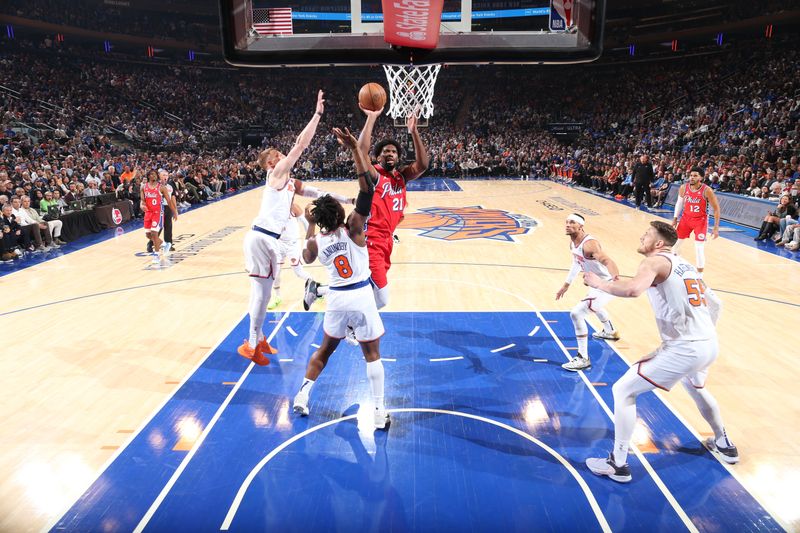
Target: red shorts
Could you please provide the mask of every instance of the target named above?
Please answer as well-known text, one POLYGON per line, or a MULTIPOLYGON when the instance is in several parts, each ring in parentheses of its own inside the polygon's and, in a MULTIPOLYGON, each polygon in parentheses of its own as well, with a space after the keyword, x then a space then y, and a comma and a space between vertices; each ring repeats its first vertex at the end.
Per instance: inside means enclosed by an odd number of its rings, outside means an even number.
POLYGON ((688 219, 684 217, 680 220, 676 230, 679 239, 685 239, 689 237, 694 230, 694 232, 696 241, 705 241, 708 227, 708 218, 694 219, 688 219))
POLYGON ((383 288, 388 284, 387 273, 391 266, 391 260, 390 258, 393 246, 393 240, 390 236, 388 239, 382 238, 375 239, 369 238, 367 242, 368 244, 369 262, 372 280, 379 289, 383 288))
POLYGON ((161 228, 161 212, 155 212, 146 210, 144 214, 144 227, 147 232, 154 231, 158 232, 161 228))

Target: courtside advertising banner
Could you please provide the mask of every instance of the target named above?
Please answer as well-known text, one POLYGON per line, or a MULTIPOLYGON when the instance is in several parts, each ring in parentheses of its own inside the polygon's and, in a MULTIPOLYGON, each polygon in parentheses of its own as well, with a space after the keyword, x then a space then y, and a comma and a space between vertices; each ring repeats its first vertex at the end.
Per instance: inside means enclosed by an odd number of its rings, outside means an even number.
POLYGON ((573 14, 573 0, 551 0, 549 29, 553 32, 562 32, 567 31, 574 25, 573 14))

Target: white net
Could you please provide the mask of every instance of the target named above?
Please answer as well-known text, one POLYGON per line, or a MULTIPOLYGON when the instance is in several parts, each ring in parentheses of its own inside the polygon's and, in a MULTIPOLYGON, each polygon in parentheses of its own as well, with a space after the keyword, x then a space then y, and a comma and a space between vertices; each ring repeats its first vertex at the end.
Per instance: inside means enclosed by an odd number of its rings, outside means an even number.
POLYGON ((390 90, 390 107, 388 113, 393 119, 405 118, 413 114, 418 118, 423 116, 426 120, 432 116, 434 109, 433 101, 434 88, 441 65, 440 64, 422 66, 404 65, 383 65, 386 75, 390 90))

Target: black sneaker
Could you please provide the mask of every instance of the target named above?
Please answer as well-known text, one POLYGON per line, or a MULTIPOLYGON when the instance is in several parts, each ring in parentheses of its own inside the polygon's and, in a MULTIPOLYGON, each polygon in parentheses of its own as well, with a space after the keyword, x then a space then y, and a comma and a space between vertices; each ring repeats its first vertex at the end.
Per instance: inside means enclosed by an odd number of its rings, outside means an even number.
POLYGON ((613 458, 613 454, 609 454, 608 458, 590 458, 586 460, 586 464, 590 471, 596 475, 602 476, 606 476, 615 481, 622 483, 626 483, 630 482, 632 478, 629 465, 625 464, 621 466, 616 465, 613 458))
POLYGON ((153 243, 152 241, 148 241, 147 246, 147 253, 153 253, 154 249, 153 248, 153 243))
POLYGON ((319 284, 310 278, 306 280, 304 296, 303 300, 303 304, 304 310, 308 311, 311 305, 316 301, 318 297, 317 290, 319 284))
POLYGON ((716 452, 721 460, 728 464, 735 464, 739 462, 739 456, 737 448, 732 444, 728 447, 721 447, 717 445, 716 441, 713 437, 708 439, 704 442, 704 446, 713 453, 716 452))

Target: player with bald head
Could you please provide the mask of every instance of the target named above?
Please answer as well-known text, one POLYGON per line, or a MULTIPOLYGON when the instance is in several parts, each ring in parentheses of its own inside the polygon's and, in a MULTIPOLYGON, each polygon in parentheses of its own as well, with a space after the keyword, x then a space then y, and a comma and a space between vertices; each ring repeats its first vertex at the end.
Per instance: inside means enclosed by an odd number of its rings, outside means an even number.
MULTIPOLYGON (((570 214, 566 219, 565 232, 570 238, 570 249, 572 257, 572 266, 562 287, 556 294, 556 301, 562 298, 579 272, 593 272, 604 280, 618 279, 619 273, 617 265, 605 252, 596 238, 586 233, 584 228, 585 220, 580 214, 570 214)), ((620 336, 613 326, 605 307, 614 296, 597 289, 590 289, 588 293, 569 313, 574 326, 578 349, 576 356, 561 366, 566 370, 575 372, 592 368, 588 352, 588 330, 586 319, 591 311, 599 318, 603 326, 603 330, 592 335, 595 339, 618 340, 620 336)))

